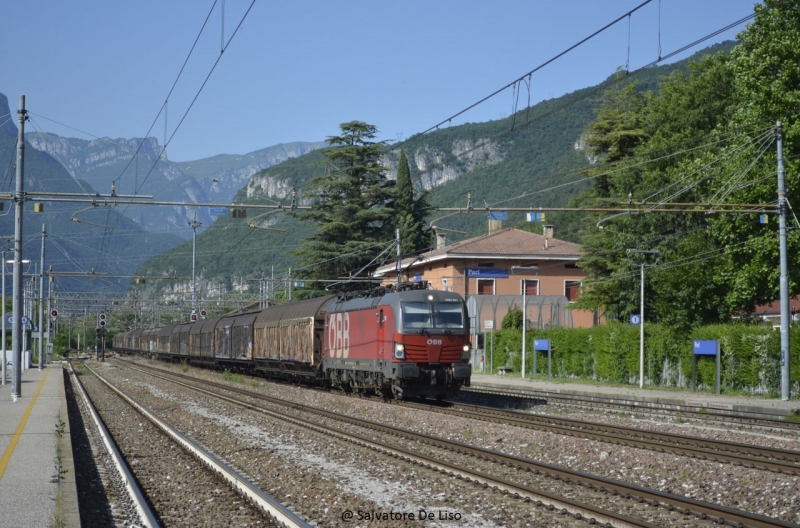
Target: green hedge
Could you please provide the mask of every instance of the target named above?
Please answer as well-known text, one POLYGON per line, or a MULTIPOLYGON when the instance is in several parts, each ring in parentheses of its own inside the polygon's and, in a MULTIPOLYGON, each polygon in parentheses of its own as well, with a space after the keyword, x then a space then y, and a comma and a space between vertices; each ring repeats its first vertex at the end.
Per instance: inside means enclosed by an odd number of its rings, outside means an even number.
MULTIPOLYGON (((780 332, 767 327, 743 324, 734 324, 700 327, 686 334, 662 325, 649 324, 645 326, 645 351, 644 376, 646 385, 669 387, 691 387, 692 355, 692 340, 719 340, 721 352, 721 390, 729 392, 765 393, 776 396, 781 392, 780 332)), ((556 328, 529 331, 526 335, 526 374, 533 372, 533 339, 550 339, 552 353, 552 373, 554 377, 587 379, 624 384, 638 384, 640 348, 639 342, 640 328, 636 326, 615 322, 592 328, 556 328)), ((521 331, 517 329, 495 330, 493 337, 493 354, 489 353, 492 337, 488 333, 485 338, 485 357, 487 372, 491 355, 494 371, 503 366, 512 366, 515 372, 521 372, 521 331)), ((715 376, 715 359, 708 357, 697 357, 697 384, 699 389, 714 389, 716 385, 715 376)), ((800 325, 791 328, 791 377, 794 393, 800 380, 800 325)), ((538 352, 536 375, 547 376, 547 354, 538 352)))

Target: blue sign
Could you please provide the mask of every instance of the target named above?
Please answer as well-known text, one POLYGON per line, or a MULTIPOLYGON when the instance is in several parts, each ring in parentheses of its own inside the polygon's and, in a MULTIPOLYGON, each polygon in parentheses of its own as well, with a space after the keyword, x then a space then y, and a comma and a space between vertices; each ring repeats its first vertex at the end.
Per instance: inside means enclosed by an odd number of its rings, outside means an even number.
POLYGON ((717 356, 718 342, 715 340, 694 340, 693 343, 693 355, 717 356))
POLYGON ((503 212, 490 212, 490 214, 489 218, 492 220, 507 220, 508 218, 507 213, 503 212))
MULTIPOLYGON (((23 315, 21 321, 22 319, 22 324, 25 325, 29 324, 29 320, 28 317, 23 315)), ((10 325, 11 324, 13 324, 13 316, 9 315, 6 319, 6 323, 10 325)))
POLYGON ((641 316, 638 314, 632 314, 630 315, 630 319, 629 321, 631 325, 640 325, 641 323, 641 316))
POLYGON ((534 350, 537 351, 548 351, 550 348, 549 340, 545 339, 535 339, 534 342, 534 350))
POLYGON ((419 274, 415 274, 413 278, 413 282, 421 282, 421 273, 417 273, 419 274))
POLYGON ((528 222, 544 222, 545 220, 545 213, 543 212, 530 212, 526 213, 526 218, 528 222))
POLYGON ((482 268, 467 268, 466 270, 467 278, 508 278, 508 269, 482 268))
POLYGON ((759 215, 759 220, 760 224, 767 224, 768 222, 768 215, 764 214, 760 214, 762 215, 759 215))
POLYGON ((226 208, 210 208, 209 212, 211 216, 228 216, 228 209, 226 208))

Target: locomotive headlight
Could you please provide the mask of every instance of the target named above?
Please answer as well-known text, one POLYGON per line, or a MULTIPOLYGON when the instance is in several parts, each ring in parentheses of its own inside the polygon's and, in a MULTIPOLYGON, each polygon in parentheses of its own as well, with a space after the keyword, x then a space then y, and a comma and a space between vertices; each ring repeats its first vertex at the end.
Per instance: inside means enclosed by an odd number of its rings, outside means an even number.
POLYGON ((405 354, 404 345, 400 343, 395 343, 394 357, 397 359, 405 359, 405 354))
POLYGON ((465 344, 462 348, 462 360, 469 360, 470 358, 470 346, 465 344))

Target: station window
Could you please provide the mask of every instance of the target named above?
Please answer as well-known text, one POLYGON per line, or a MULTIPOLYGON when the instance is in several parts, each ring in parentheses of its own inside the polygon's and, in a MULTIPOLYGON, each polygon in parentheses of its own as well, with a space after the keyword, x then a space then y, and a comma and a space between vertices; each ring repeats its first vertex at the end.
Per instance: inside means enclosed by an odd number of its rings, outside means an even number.
POLYGON ((495 283, 494 279, 477 279, 477 293, 480 295, 495 295, 495 283))
POLYGON ((521 288, 524 292, 526 296, 535 296, 539 295, 539 283, 538 279, 523 279, 521 288))
POLYGON ((580 281, 565 281, 565 292, 564 294, 567 298, 569 302, 573 302, 577 300, 579 296, 580 291, 581 283, 580 281))

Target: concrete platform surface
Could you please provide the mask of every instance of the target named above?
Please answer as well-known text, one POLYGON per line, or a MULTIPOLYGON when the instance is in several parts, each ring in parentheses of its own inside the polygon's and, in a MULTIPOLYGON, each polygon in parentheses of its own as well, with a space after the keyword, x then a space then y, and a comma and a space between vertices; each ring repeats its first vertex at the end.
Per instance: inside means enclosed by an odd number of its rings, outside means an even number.
POLYGON ((784 401, 778 398, 769 398, 758 396, 730 395, 717 395, 713 392, 693 392, 689 390, 671 390, 645 387, 641 389, 637 386, 616 386, 584 383, 538 377, 534 379, 529 378, 523 379, 516 375, 489 375, 472 372, 471 385, 476 388, 480 387, 521 390, 534 393, 552 392, 567 395, 571 394, 602 399, 631 402, 643 402, 668 406, 715 409, 744 413, 751 412, 770 415, 780 418, 796 412, 800 414, 800 400, 796 393, 791 400, 784 401))
POLYGON ((51 364, 41 371, 35 368, 24 371, 21 377, 21 396, 15 403, 11 397, 11 383, 0 386, 0 513, 0 528, 15 527, 80 526, 74 482, 74 474, 67 416, 63 372, 60 364, 51 364), (59 443, 62 456, 58 456, 59 443))

